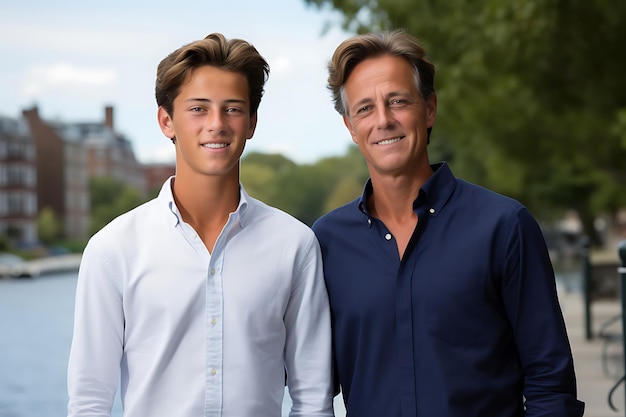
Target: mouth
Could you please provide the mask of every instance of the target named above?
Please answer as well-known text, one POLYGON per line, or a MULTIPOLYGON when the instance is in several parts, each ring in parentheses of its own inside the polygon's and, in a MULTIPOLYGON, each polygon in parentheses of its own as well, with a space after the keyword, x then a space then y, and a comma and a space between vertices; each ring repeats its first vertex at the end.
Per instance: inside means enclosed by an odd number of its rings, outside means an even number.
POLYGON ((388 145, 399 142, 400 141, 404 138, 404 136, 400 136, 395 138, 385 139, 375 143, 378 145, 388 145))
POLYGON ((203 147, 211 149, 218 149, 225 148, 229 146, 229 144, 225 143, 207 143, 200 145, 203 147))

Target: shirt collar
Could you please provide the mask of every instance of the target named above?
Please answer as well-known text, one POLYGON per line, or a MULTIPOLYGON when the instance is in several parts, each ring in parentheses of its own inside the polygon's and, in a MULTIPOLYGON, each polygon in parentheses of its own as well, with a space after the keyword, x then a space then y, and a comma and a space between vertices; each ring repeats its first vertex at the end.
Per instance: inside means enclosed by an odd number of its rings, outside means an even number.
POLYGON ((421 206, 427 206, 427 210, 430 215, 437 216, 444 207, 452 194, 456 184, 456 179, 446 162, 441 162, 430 165, 434 173, 420 189, 420 193, 414 202, 414 210, 421 206))
MULTIPOLYGON (((161 205, 167 208, 167 210, 171 215, 171 225, 175 226, 182 222, 182 218, 179 210, 175 203, 173 196, 172 187, 175 176, 172 176, 166 180, 159 193, 157 199, 161 205)), ((247 214, 251 199, 251 198, 240 183, 240 197, 238 206, 235 212, 231 214, 231 217, 235 216, 237 219, 241 227, 243 227, 248 216, 247 214)))
MULTIPOLYGON (((434 173, 421 188, 413 203, 414 210, 418 210, 418 207, 427 206, 427 210, 429 215, 437 216, 448 200, 454 189, 456 184, 456 179, 451 170, 446 162, 441 162, 430 165, 434 173)), ((368 211, 366 201, 373 191, 371 177, 366 183, 362 194, 358 202, 358 209, 369 218, 372 218, 368 211)))

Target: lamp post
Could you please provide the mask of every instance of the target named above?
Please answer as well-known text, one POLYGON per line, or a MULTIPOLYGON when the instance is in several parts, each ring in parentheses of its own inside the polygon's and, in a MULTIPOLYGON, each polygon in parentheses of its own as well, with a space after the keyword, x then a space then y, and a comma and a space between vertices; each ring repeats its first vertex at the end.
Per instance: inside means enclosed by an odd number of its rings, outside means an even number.
MULTIPOLYGON (((618 243, 618 253, 621 263, 618 268, 618 272, 620 277, 621 305, 622 309, 622 341, 623 347, 622 354, 624 366, 624 374, 626 378, 626 320, 624 319, 626 310, 626 240, 623 240, 618 243)), ((625 411, 626 409, 626 388, 625 390, 625 411)))
MULTIPOLYGON (((618 254, 621 264, 618 266, 617 271, 620 277, 620 288, 621 310, 622 332, 622 353, 624 372, 623 376, 616 382, 609 392, 608 397, 608 403, 612 410, 619 411, 614 405, 612 401, 612 397, 618 386, 626 381, 626 322, 625 318, 626 306, 626 240, 623 240, 618 243, 618 254)), ((624 392, 625 410, 626 413, 626 388, 624 392)))
POLYGON ((585 334, 587 340, 591 340, 593 336, 591 322, 592 322, 591 311, 592 286, 591 279, 590 250, 589 252, 590 242, 589 237, 585 236, 581 240, 582 260, 582 275, 584 310, 585 334))

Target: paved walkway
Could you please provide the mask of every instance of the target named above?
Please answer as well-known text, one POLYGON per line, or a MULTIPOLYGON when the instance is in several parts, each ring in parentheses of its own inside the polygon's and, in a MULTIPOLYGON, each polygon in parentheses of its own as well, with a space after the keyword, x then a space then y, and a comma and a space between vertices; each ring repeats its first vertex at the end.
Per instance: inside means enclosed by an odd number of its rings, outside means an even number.
POLYGON ((50 274, 69 271, 78 271, 78 270, 82 256, 81 254, 68 254, 64 255, 60 255, 40 258, 35 260, 27 261, 28 265, 38 271, 42 275, 50 274))
MULTIPOLYGON (((621 303, 619 299, 607 300, 594 300, 591 304, 592 339, 587 341, 585 327, 585 316, 583 296, 579 291, 569 292, 561 290, 559 294, 561 304, 567 327, 575 363, 578 385, 579 399, 586 403, 584 417, 615 417, 626 416, 626 404, 624 387, 623 383, 616 389, 612 397, 613 404, 619 411, 612 410, 608 402, 608 396, 609 392, 619 378, 624 372, 621 360, 622 348, 621 341, 612 343, 610 349, 612 360, 608 361, 608 369, 614 376, 607 376, 603 371, 602 351, 604 342, 598 335, 598 331, 603 323, 621 312, 621 303)), ((609 328, 621 335, 621 322, 617 322, 609 328)))

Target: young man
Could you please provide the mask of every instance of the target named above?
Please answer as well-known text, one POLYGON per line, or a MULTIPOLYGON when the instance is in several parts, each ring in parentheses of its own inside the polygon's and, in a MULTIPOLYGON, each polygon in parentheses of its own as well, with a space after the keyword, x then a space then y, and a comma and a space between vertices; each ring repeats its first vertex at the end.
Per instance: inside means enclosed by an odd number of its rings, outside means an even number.
POLYGON ((577 400, 574 367, 564 321, 557 298, 554 275, 540 228, 527 209, 515 201, 454 177, 447 163, 429 164, 427 145, 437 111, 437 99, 434 89, 434 69, 418 41, 404 31, 359 35, 340 44, 329 63, 329 84, 335 106, 366 161, 371 176, 360 198, 323 216, 313 226, 322 247, 325 276, 332 311, 335 360, 348 415, 362 417, 454 417, 582 416, 583 404, 577 400))
POLYGON ((83 255, 77 286, 74 334, 68 368, 69 416, 109 416, 121 373, 121 396, 125 417, 280 417, 285 383, 293 400, 292 416, 332 416, 331 349, 330 320, 318 242, 310 229, 292 217, 248 196, 239 182, 240 157, 257 124, 257 111, 270 67, 253 46, 240 39, 228 40, 216 33, 182 47, 168 55, 158 66, 156 85, 159 125, 165 136, 173 141, 176 151, 176 176, 167 180, 157 198, 115 219, 90 239, 83 255))

